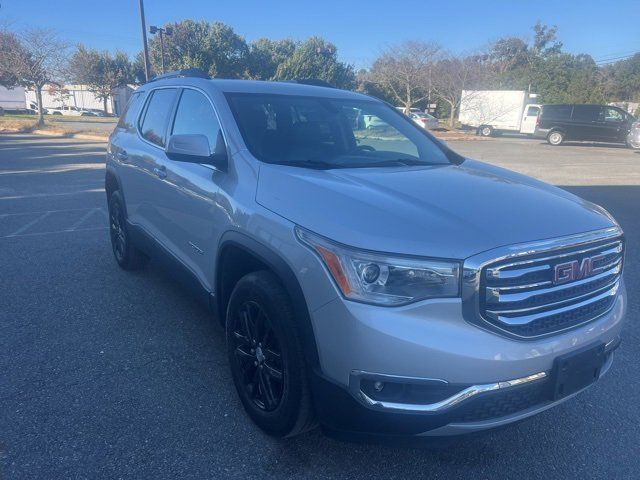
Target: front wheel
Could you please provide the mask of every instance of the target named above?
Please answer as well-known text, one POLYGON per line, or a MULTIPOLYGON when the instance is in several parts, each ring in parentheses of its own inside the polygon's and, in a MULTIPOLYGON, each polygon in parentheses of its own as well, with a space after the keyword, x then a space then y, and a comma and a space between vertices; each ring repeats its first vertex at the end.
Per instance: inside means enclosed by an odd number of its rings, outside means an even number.
POLYGON ((564 140, 564 136, 562 132, 558 131, 551 131, 547 137, 547 142, 551 145, 552 145, 556 146, 562 144, 564 140))
POLYGON ((489 137, 493 135, 494 133, 494 131, 492 127, 490 126, 482 126, 479 128, 479 132, 481 136, 485 137, 489 137))
POLYGON ((266 270, 246 274, 236 285, 229 301, 226 317, 226 335, 229 361, 235 386, 245 409, 254 422, 267 433, 280 437, 290 437, 314 427, 314 419, 307 376, 307 371, 297 330, 296 321, 290 299, 276 276, 266 270))

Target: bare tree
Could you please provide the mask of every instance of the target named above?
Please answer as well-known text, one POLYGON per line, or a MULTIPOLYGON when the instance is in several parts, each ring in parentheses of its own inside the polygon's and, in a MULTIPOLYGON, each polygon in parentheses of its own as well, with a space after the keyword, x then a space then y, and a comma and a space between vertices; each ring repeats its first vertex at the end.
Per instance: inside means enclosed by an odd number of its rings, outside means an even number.
POLYGON ((434 69, 433 86, 436 96, 443 101, 448 104, 450 112, 448 124, 450 128, 454 126, 455 115, 459 108, 463 90, 469 90, 481 88, 486 81, 488 76, 488 69, 483 60, 485 57, 481 55, 469 56, 457 56, 450 54, 438 61, 434 69))
POLYGON ((415 41, 408 41, 399 45, 389 48, 376 60, 367 76, 367 80, 385 92, 398 103, 404 107, 406 113, 415 104, 428 98, 431 94, 433 69, 442 49, 438 44, 415 41))
POLYGON ((44 122, 42 100, 42 90, 46 84, 55 82, 61 78, 63 68, 66 63, 67 44, 61 40, 53 30, 47 29, 29 29, 19 35, 21 48, 14 58, 14 66, 21 84, 30 89, 34 90, 36 94, 39 117, 38 118, 38 126, 42 126, 44 122))

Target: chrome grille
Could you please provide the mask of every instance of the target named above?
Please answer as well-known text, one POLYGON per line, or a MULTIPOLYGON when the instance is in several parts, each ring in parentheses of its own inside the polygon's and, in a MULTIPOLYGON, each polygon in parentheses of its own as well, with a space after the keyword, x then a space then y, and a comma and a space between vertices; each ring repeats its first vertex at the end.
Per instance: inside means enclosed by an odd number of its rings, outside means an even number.
POLYGON ((623 255, 623 238, 619 237, 532 254, 526 253, 485 265, 480 272, 480 279, 478 305, 481 318, 503 331, 522 337, 534 337, 550 334, 592 321, 610 310, 614 304, 622 271, 623 255))

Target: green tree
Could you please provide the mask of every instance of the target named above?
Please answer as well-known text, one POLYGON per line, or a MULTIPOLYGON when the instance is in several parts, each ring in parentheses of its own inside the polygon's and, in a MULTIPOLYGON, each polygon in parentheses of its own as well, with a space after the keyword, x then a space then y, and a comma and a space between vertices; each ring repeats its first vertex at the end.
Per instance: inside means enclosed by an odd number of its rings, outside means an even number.
MULTIPOLYGON (((166 24, 164 28, 171 27, 173 31, 172 35, 164 37, 165 65, 168 70, 174 70, 190 68, 198 68, 206 72, 212 77, 227 78, 239 78, 243 77, 247 68, 247 62, 249 50, 245 40, 234 32, 232 28, 220 22, 210 23, 206 21, 195 21, 187 19, 178 22, 166 24)), ((159 74, 161 62, 161 48, 159 36, 150 38, 149 45, 150 59, 153 71, 159 74)))
POLYGON ((69 75, 74 82, 87 85, 89 89, 103 104, 104 113, 107 113, 107 102, 115 89, 133 81, 131 62, 125 53, 117 51, 112 55, 109 51, 99 51, 79 45, 70 60, 69 67, 69 75))
POLYGON ((249 56, 248 61, 247 76, 252 79, 269 80, 275 77, 278 66, 293 55, 298 45, 298 43, 291 39, 275 40, 271 40, 267 38, 262 38, 252 42, 249 46, 249 56))
POLYGON ((351 89, 355 87, 355 73, 352 66, 339 61, 337 57, 337 49, 334 45, 319 37, 311 37, 299 45, 292 54, 277 67, 274 79, 281 80, 306 79, 318 79, 323 80, 339 88, 351 89))

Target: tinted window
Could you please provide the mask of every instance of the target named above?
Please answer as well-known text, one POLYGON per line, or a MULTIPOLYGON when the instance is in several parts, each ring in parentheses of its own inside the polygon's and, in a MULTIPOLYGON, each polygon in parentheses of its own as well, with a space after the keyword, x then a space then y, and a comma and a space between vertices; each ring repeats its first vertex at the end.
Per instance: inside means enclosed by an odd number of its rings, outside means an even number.
POLYGON ((448 163, 448 159, 439 147, 412 121, 405 116, 398 114, 394 109, 376 101, 305 97, 285 95, 241 94, 227 94, 235 118, 247 147, 256 157, 265 162, 290 164, 323 168, 341 168, 409 165, 418 164, 448 163))
POLYGON ((569 119, 571 115, 572 107, 571 105, 547 105, 543 107, 543 117, 546 119, 553 119, 562 120, 569 119))
POLYGON ((220 127, 219 123, 210 102, 206 96, 201 93, 194 90, 185 89, 181 96, 177 110, 172 133, 175 134, 202 134, 207 136, 210 148, 210 153, 214 152, 217 138, 220 127))
POLYGON ((586 122, 593 122, 598 120, 601 111, 601 107, 592 105, 575 105, 573 111, 573 119, 577 121, 586 122))
POLYGON ((604 122, 624 122, 625 118, 624 114, 615 108, 605 107, 604 110, 604 122))
POLYGON ((139 111, 140 106, 142 98, 142 93, 138 92, 132 94, 119 121, 117 127, 122 128, 129 130, 133 129, 135 124, 135 120, 139 111))
POLYGON ((149 141, 161 147, 165 147, 165 134, 176 93, 176 89, 158 89, 153 92, 148 104, 141 127, 142 136, 149 141))

